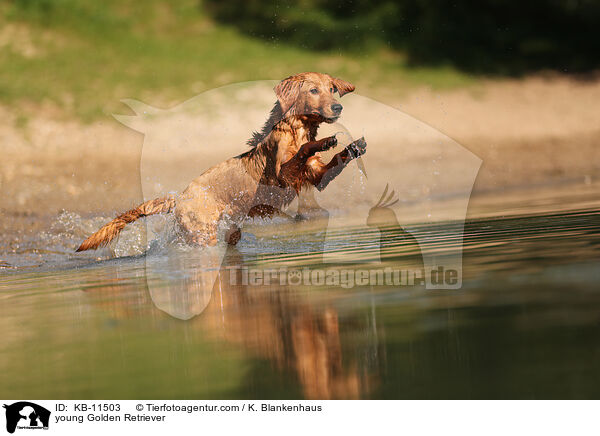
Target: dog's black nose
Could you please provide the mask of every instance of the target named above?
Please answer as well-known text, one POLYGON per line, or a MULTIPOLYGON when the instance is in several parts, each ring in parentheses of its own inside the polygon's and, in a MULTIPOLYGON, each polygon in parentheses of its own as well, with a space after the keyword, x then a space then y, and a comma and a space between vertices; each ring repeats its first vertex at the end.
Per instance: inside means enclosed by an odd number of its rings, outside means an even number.
POLYGON ((341 113, 343 107, 341 104, 337 103, 333 104, 331 106, 332 111, 337 114, 341 113))

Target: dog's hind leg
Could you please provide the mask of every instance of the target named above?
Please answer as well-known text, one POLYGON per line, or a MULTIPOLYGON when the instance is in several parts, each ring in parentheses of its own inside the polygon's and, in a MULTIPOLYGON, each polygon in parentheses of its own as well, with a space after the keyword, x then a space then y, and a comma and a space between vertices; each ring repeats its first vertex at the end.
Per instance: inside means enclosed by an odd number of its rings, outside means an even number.
POLYGON ((297 213, 294 220, 298 221, 310 218, 329 216, 327 210, 322 208, 317 201, 314 194, 314 187, 311 185, 304 185, 298 195, 298 206, 297 213))
POLYGON ((267 218, 279 217, 292 219, 292 217, 286 213, 279 209, 273 206, 266 204, 258 204, 250 209, 247 214, 247 217, 254 218, 256 217, 267 218))
POLYGON ((235 224, 230 227, 230 229, 226 232, 225 239, 227 241, 228 245, 234 246, 238 243, 241 238, 241 229, 235 224))

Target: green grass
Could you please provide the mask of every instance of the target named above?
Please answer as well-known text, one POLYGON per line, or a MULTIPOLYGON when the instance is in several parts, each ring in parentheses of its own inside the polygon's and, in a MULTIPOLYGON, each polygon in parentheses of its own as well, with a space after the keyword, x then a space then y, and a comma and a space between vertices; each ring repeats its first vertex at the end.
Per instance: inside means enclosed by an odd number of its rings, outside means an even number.
POLYGON ((130 0, 94 2, 82 0, 14 0, 0 5, 0 103, 16 108, 48 104, 68 116, 74 116, 89 121, 123 109, 119 101, 124 98, 135 98, 160 107, 174 104, 213 87, 241 81, 282 78, 296 72, 313 70, 326 72, 354 82, 360 93, 378 98, 391 98, 414 86, 425 85, 437 88, 463 86, 473 82, 472 78, 451 68, 409 68, 401 55, 381 47, 374 47, 362 52, 315 52, 247 37, 230 28, 214 24, 207 18, 196 0, 146 0, 142 2, 130 0))

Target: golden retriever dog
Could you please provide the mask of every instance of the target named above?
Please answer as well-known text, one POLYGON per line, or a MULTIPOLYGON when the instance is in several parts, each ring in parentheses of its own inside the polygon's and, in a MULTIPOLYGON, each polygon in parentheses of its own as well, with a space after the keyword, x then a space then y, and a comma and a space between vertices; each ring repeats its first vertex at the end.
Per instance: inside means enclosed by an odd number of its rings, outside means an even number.
POLYGON ((317 131, 321 123, 334 123, 341 116, 342 106, 335 98, 336 91, 342 97, 356 88, 349 82, 320 73, 309 72, 287 77, 274 88, 277 99, 268 119, 259 133, 255 132, 248 142, 250 150, 210 168, 197 178, 182 193, 148 201, 118 216, 83 242, 76 251, 82 251, 101 247, 113 240, 126 225, 142 217, 160 213, 173 212, 183 237, 189 243, 212 247, 221 239, 235 246, 241 236, 240 227, 247 216, 273 216, 290 203, 302 190, 316 188, 321 191, 337 176, 348 163, 366 152, 366 143, 362 137, 346 147, 325 164, 317 153, 325 151, 337 145, 337 138, 333 136, 317 140, 317 131))

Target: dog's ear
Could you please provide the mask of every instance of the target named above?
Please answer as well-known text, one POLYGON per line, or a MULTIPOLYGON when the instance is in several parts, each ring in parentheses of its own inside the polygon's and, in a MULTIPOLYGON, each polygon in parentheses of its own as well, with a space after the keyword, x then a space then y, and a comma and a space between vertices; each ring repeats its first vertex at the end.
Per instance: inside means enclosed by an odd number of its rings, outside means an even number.
POLYGON ((292 108, 298 98, 303 81, 303 78, 296 76, 290 76, 279 83, 274 89, 276 95, 282 109, 282 113, 285 114, 292 108))
POLYGON ((340 96, 341 97, 347 93, 352 92, 355 90, 355 86, 353 85, 349 82, 336 78, 332 77, 332 83, 336 88, 340 96))

